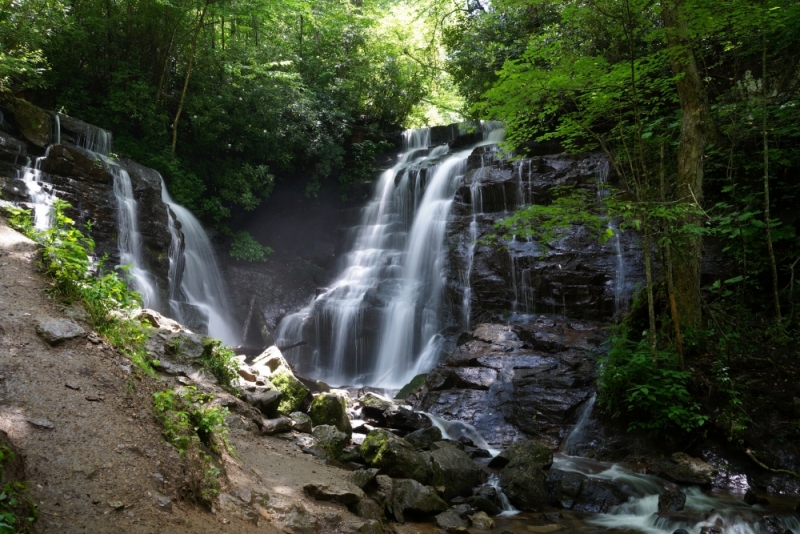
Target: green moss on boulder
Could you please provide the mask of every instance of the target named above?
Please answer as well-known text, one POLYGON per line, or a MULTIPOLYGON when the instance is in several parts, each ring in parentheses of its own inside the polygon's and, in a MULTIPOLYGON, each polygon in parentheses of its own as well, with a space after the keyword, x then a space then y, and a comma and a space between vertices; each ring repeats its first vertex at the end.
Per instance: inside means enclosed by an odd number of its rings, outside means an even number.
POLYGON ((341 396, 329 393, 323 393, 313 398, 309 414, 314 425, 331 425, 350 436, 352 435, 352 428, 349 420, 347 416, 346 403, 345 399, 341 396))
POLYGON ((280 371, 268 379, 282 394, 280 401, 276 409, 277 413, 283 415, 288 415, 294 412, 300 411, 304 411, 308 403, 310 392, 301 382, 288 371, 280 371))
POLYGON ((411 444, 400 438, 384 430, 374 430, 367 435, 361 446, 360 451, 362 458, 371 466, 379 469, 380 473, 395 478, 412 479, 424 484, 428 481, 429 475, 428 460, 425 453, 417 452, 411 444))
POLYGON ((403 400, 418 389, 424 385, 428 374, 421 374, 416 376, 407 384, 400 389, 395 396, 395 399, 399 400, 403 400))

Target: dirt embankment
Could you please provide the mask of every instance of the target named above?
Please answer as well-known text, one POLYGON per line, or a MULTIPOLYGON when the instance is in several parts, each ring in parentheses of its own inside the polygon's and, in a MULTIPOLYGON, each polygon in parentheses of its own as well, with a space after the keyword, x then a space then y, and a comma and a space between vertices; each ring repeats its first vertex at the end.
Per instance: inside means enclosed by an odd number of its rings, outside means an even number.
POLYGON ((341 505, 315 502, 302 493, 305 483, 335 484, 345 480, 346 472, 300 452, 291 434, 282 439, 233 430, 231 436, 237 458, 227 458, 221 498, 211 512, 181 498, 185 466, 178 452, 162 438, 160 427, 153 416, 151 392, 176 385, 178 377, 148 378, 135 371, 124 356, 91 334, 90 326, 73 317, 88 333, 51 347, 37 332, 37 322, 65 317, 64 305, 46 293, 50 281, 37 270, 38 255, 36 244, 13 230, 0 217, 0 428, 22 455, 30 494, 42 511, 33 531, 44 533, 147 533, 352 532, 358 528, 358 520, 341 505))

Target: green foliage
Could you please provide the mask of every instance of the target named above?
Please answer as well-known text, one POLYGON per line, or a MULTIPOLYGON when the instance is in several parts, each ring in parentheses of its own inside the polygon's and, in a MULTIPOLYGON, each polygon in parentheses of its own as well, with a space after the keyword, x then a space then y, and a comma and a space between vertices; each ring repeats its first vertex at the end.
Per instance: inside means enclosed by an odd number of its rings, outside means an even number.
POLYGON ((589 211, 592 203, 586 190, 564 186, 551 189, 552 200, 550 204, 534 204, 517 211, 509 217, 500 220, 495 222, 495 228, 503 233, 499 236, 508 241, 515 237, 523 239, 532 238, 543 244, 551 243, 558 238, 563 231, 574 225, 580 225, 586 228, 590 234, 596 236, 603 242, 613 235, 612 231, 606 227, 605 218, 589 211))
POLYGON ((148 337, 148 327, 130 315, 132 311, 142 306, 140 296, 129 289, 125 282, 115 271, 103 271, 105 258, 101 258, 93 267, 90 257, 94 250, 94 241, 78 229, 66 213, 71 206, 66 202, 56 198, 51 213, 52 223, 49 229, 42 231, 35 231, 29 211, 13 209, 9 221, 12 226, 27 235, 42 246, 42 264, 46 273, 53 281, 55 291, 65 300, 79 300, 87 310, 94 329, 106 338, 108 342, 125 354, 146 373, 153 374, 144 344, 148 337))
POLYGON ((206 337, 203 341, 203 351, 201 358, 203 364, 215 377, 220 385, 224 388, 229 390, 233 390, 233 382, 239 378, 238 369, 239 367, 235 352, 230 348, 222 344, 220 340, 206 337))
POLYGON ((228 428, 224 420, 228 413, 227 408, 210 406, 213 395, 198 392, 196 387, 189 386, 171 390, 158 391, 153 394, 154 408, 157 417, 162 426, 164 436, 186 460, 189 473, 188 487, 193 497, 200 502, 210 505, 212 500, 219 492, 221 471, 213 457, 204 451, 208 450, 217 457, 225 450, 233 455, 233 449, 228 439, 228 428))
POLYGON ((282 371, 269 378, 272 383, 282 394, 277 409, 278 413, 288 415, 296 411, 302 411, 305 402, 309 394, 309 390, 297 379, 288 372, 282 371))
POLYGON ((629 340, 629 331, 623 326, 619 331, 610 338, 608 354, 601 359, 598 381, 600 388, 599 406, 614 417, 620 417, 624 412, 629 430, 640 429, 665 437, 677 430, 687 433, 695 432, 705 425, 709 418, 701 413, 700 406, 693 398, 688 389, 690 374, 679 369, 676 353, 659 350, 654 359, 645 336, 640 341, 629 340))
MULTIPOLYGON (((38 506, 29 498, 26 484, 16 481, 12 481, 4 484, 0 490, 0 534, 23 534, 31 532, 32 524, 37 520, 39 513, 38 506)), ((3 478, 6 463, 15 461, 16 455, 8 446, 0 446, 0 478, 3 478)))
POLYGON ((345 171, 340 174, 339 180, 342 184, 370 181, 375 172, 375 158, 379 153, 391 148, 392 145, 386 141, 380 141, 376 142, 369 140, 351 144, 349 151, 351 161, 348 164, 345 171))
POLYGON ((234 234, 229 255, 235 259, 252 262, 266 261, 266 255, 274 252, 271 247, 260 245, 247 231, 241 231, 234 234))

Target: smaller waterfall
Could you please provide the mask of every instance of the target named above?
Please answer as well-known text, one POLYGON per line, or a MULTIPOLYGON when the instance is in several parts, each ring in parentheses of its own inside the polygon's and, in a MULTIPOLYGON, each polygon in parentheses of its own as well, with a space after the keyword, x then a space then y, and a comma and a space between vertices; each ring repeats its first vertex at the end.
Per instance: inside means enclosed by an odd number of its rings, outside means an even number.
POLYGON ((501 513, 497 515, 500 517, 506 517, 518 514, 520 511, 511 504, 508 498, 502 490, 500 484, 499 476, 495 473, 492 473, 489 478, 486 485, 495 488, 499 502, 501 506, 501 513))
POLYGON ((609 161, 605 160, 597 166, 595 170, 596 196, 598 201, 602 201, 608 194, 607 185, 608 176, 610 171, 610 166, 609 161))
POLYGON ((173 213, 168 212, 172 239, 170 250, 170 309, 176 320, 186 323, 186 313, 185 304, 198 311, 207 327, 209 336, 221 339, 225 343, 232 346, 239 345, 241 341, 239 332, 235 325, 229 303, 227 288, 217 265, 214 252, 207 234, 197 218, 189 210, 175 202, 171 197, 162 178, 162 200, 173 213), (180 233, 183 234, 184 247, 181 255, 180 233), (177 228, 176 219, 180 224, 180 229, 177 228))
POLYGON ((579 455, 580 446, 586 441, 586 435, 593 410, 596 400, 596 393, 593 393, 583 408, 580 416, 575 426, 563 443, 562 450, 567 454, 571 456, 579 455))
POLYGON ((471 440, 476 447, 487 450, 491 453, 492 457, 496 456, 502 451, 490 447, 484 438, 476 428, 470 424, 462 421, 456 420, 449 421, 430 413, 423 412, 442 433, 443 438, 458 441, 460 437, 465 437, 471 440))
POLYGON ((464 285, 464 293, 462 299, 462 328, 466 331, 470 330, 471 303, 472 294, 471 283, 471 276, 474 260, 474 255, 476 244, 478 237, 478 229, 477 216, 483 212, 483 196, 482 192, 481 181, 484 171, 484 158, 482 153, 481 158, 481 168, 474 173, 470 187, 470 192, 472 211, 472 220, 469 227, 469 243, 467 253, 467 263, 463 281, 464 285))
POLYGON ((52 209, 55 199, 55 191, 52 186, 43 181, 43 176, 41 170, 41 164, 47 157, 51 148, 48 147, 43 157, 36 159, 33 167, 30 166, 30 159, 24 170, 17 172, 22 174, 21 179, 25 183, 30 201, 33 206, 34 226, 37 231, 44 231, 51 227, 52 221, 52 209))
POLYGON ((614 234, 613 240, 616 254, 616 263, 617 263, 614 281, 615 313, 619 313, 628 309, 630 297, 630 292, 626 284, 626 280, 628 271, 628 267, 623 254, 623 247, 621 242, 619 230, 610 222, 608 226, 614 234))

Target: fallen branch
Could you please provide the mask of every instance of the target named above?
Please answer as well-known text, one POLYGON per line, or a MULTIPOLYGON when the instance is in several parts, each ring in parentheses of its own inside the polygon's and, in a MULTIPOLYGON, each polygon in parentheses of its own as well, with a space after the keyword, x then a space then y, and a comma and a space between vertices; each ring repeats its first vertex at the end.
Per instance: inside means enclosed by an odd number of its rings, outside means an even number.
POLYGON ((750 449, 746 449, 745 454, 753 461, 758 465, 764 469, 771 472, 778 473, 783 473, 791 475, 795 477, 800 478, 800 474, 793 471, 782 469, 775 469, 768 466, 763 463, 756 458, 754 454, 750 449))
POLYGON ((288 350, 309 344, 305 341, 300 341, 300 342, 292 344, 292 345, 285 346, 281 346, 277 347, 281 352, 284 352, 288 350))

